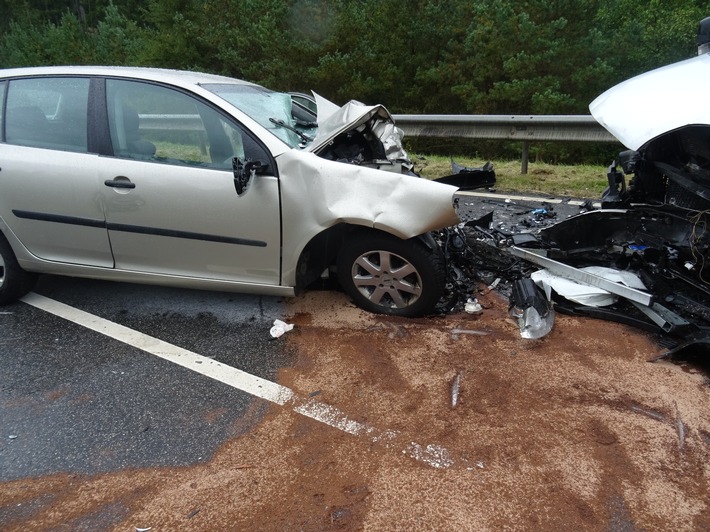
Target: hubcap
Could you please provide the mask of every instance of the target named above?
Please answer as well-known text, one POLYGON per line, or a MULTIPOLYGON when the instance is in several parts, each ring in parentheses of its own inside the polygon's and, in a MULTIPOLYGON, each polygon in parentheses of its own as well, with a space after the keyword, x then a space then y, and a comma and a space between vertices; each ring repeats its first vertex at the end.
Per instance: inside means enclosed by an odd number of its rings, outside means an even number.
POLYGON ((358 257, 352 266, 352 279, 359 292, 373 303, 380 306, 391 308, 403 308, 415 303, 420 296, 422 289, 422 282, 420 274, 413 265, 402 257, 382 249, 365 253, 358 257))

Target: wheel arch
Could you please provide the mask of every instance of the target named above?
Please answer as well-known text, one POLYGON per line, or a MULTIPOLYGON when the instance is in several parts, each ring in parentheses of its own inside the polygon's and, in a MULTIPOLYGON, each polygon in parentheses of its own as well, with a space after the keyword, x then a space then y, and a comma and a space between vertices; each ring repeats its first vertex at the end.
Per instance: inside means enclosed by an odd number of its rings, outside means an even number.
MULTIPOLYGON (((339 252, 346 241, 350 239, 363 237, 369 234, 373 236, 384 235, 406 241, 395 234, 381 229, 346 223, 341 223, 324 230, 313 237, 305 246, 299 256, 296 271, 296 294, 300 293, 309 285, 316 281, 326 269, 335 266, 339 252)), ((439 247, 430 232, 415 237, 432 252, 439 247)))

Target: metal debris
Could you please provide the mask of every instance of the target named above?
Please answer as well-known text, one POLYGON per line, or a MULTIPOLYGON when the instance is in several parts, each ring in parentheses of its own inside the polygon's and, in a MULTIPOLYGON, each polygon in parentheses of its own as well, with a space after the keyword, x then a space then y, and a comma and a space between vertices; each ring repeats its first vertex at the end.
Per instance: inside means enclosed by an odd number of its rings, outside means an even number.
POLYGON ((636 404, 634 404, 630 407, 632 411, 639 413, 656 420, 661 421, 665 421, 665 416, 661 413, 646 407, 636 404))
POLYGON ((454 408, 456 407, 458 403, 461 383, 462 378, 463 374, 463 371, 457 371, 452 383, 451 390, 451 407, 454 408))
POLYGON ((455 328, 451 330, 451 335, 457 335, 462 334, 478 336, 486 336, 490 334, 489 332, 481 330, 474 330, 455 328))
POLYGON ((681 452, 684 448, 686 436, 686 427, 682 420, 680 416, 680 412, 678 410, 676 405, 675 427, 677 432, 679 443, 679 449, 681 452))

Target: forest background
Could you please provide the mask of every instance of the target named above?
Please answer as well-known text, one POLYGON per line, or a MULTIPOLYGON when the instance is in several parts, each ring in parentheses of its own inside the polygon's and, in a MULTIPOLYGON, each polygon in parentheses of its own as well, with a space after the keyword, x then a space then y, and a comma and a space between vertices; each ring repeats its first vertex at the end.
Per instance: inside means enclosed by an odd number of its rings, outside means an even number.
POLYGON ((342 105, 350 99, 383 104, 393 113, 440 114, 588 114, 588 104, 604 90, 633 75, 695 55, 697 23, 710 14, 705 0, 203 0, 0 0, 0 68, 42 65, 90 64, 148 66, 205 71, 249 80, 280 91, 314 91, 342 105))

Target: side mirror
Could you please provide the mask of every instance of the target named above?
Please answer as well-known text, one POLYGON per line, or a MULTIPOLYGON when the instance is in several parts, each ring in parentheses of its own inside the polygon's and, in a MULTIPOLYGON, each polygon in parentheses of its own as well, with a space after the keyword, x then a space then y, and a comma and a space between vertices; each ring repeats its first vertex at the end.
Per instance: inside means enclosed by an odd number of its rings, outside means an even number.
POLYGON ((256 175, 264 172, 268 168, 268 164, 261 162, 263 161, 249 159, 243 160, 236 157, 233 160, 233 166, 234 182, 236 191, 239 196, 243 195, 246 191, 251 180, 256 175))

